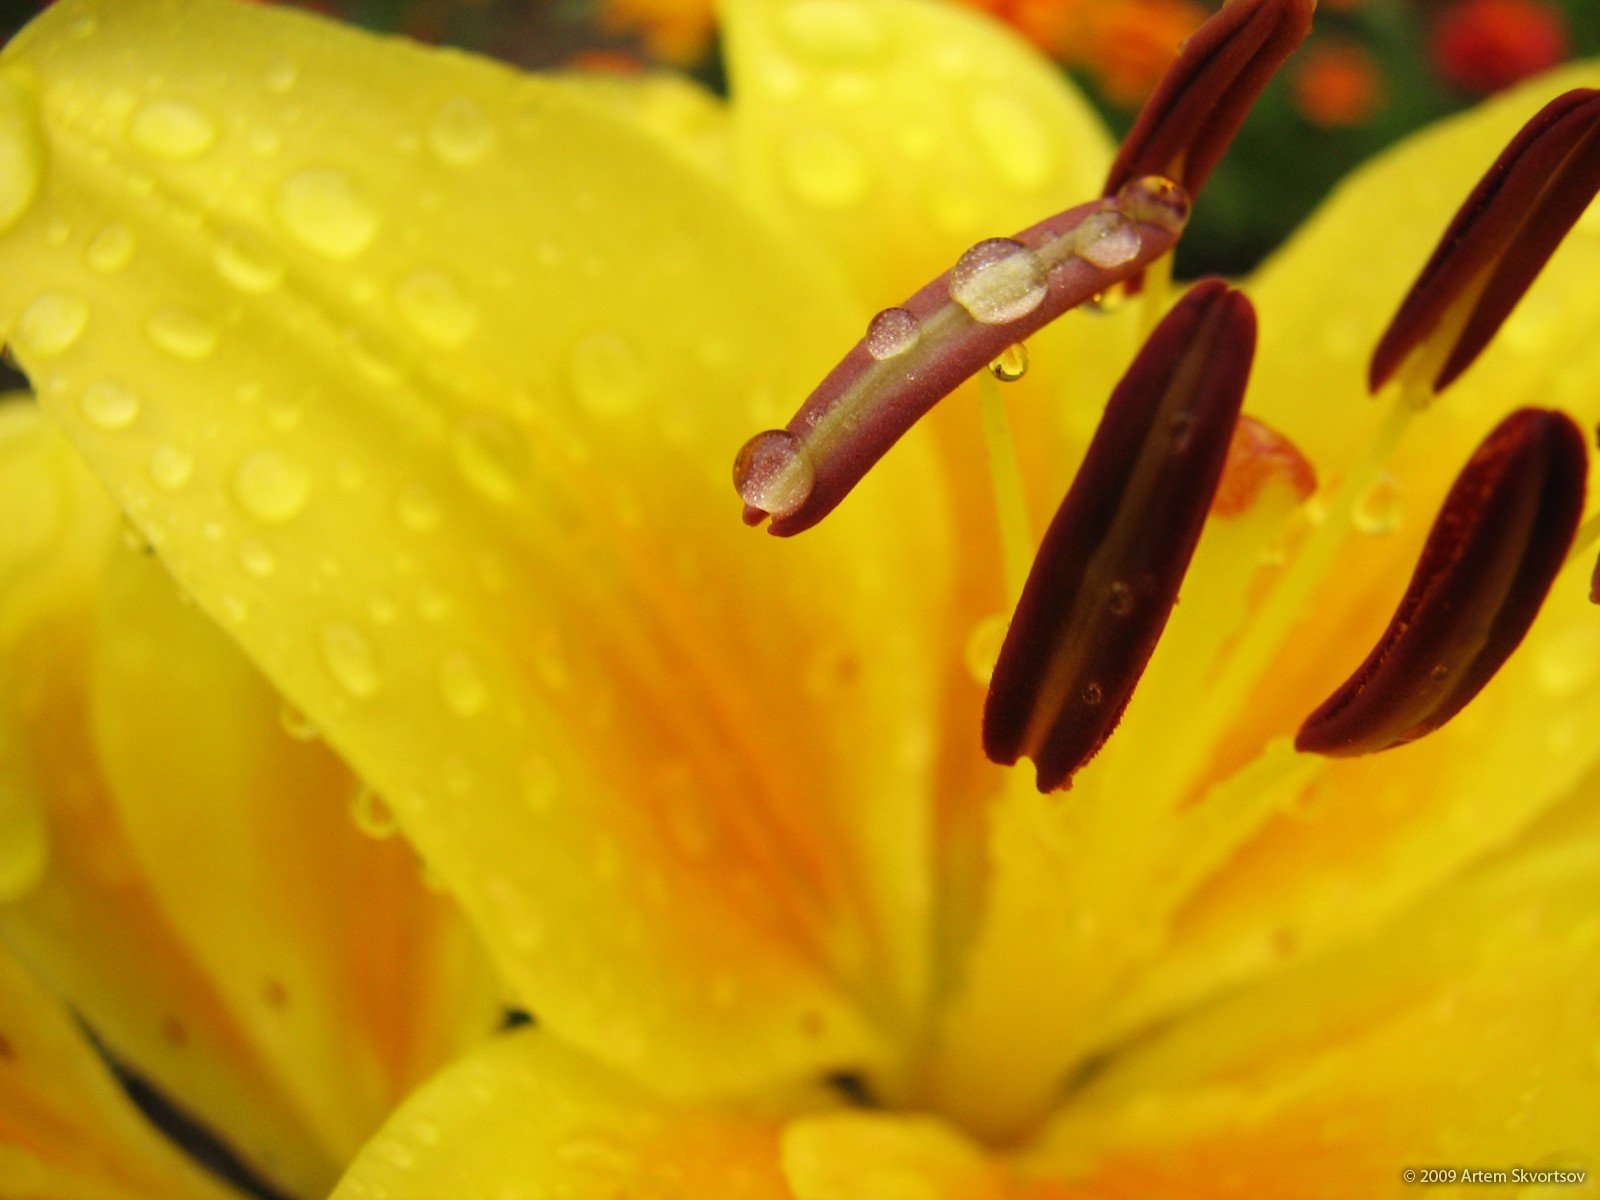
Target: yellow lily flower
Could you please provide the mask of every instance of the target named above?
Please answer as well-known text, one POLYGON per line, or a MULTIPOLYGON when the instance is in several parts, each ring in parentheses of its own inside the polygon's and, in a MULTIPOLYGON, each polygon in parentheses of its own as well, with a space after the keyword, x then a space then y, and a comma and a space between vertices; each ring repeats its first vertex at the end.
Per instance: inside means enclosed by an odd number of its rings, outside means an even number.
MULTIPOLYGON (((1084 106, 1024 45, 973 13, 920 0, 730 0, 724 18, 734 99, 726 107, 680 83, 543 79, 231 0, 60 0, 0 57, 0 327, 59 428, 201 614, 177 605, 159 569, 124 547, 99 567, 112 515, 32 408, 4 410, 20 532, 1 544, 20 606, 2 661, 94 710, 89 721, 7 712, 5 728, 44 785, 3 793, 0 878, 24 906, 63 861, 85 865, 60 888, 74 902, 96 883, 97 832, 41 807, 91 761, 103 764, 164 929, 200 977, 171 989, 235 1034, 284 946, 360 977, 377 953, 364 921, 429 942, 357 872, 283 824, 252 838, 232 826, 287 790, 342 818, 352 784, 326 750, 260 742, 277 691, 389 809, 539 1026, 485 1042, 407 1099, 347 1169, 338 1200, 536 1197, 1049 1198, 1406 1195, 1408 1169, 1588 1173, 1552 1194, 1591 1195, 1600 1154, 1600 745, 1600 632, 1581 563, 1564 573, 1522 649, 1460 717, 1423 741, 1363 760, 1294 755, 1291 734, 1382 629, 1455 468, 1498 418, 1521 402, 1600 412, 1599 222, 1583 220, 1484 357, 1395 449, 1334 559, 1282 621, 1256 620, 1319 513, 1277 478, 1204 534, 1180 605, 1115 738, 1060 799, 981 756, 981 693, 1009 599, 975 396, 946 401, 819 527, 788 543, 743 528, 727 465, 750 432, 780 423, 866 323, 971 245, 1097 193, 1111 150, 1084 106), (342 879, 355 937, 289 912, 305 874, 342 879), (234 851, 208 873, 184 854, 197 812, 234 851), (229 898, 239 871, 278 886, 267 910, 229 898)), ((1366 354, 1457 203, 1521 122, 1561 89, 1600 80, 1585 64, 1503 96, 1370 164, 1248 286, 1262 325, 1247 409, 1295 441, 1328 484, 1358 463, 1382 419, 1363 391, 1366 354)), ((126 1001, 147 1015, 168 972, 117 942, 135 918, 102 901, 77 983, 42 968, 93 1025, 292 1195, 312 1195, 393 1086, 343 1095, 337 1019, 296 1040, 255 1034, 189 1068, 108 1029, 126 1001), (260 1092, 261 1133, 239 1113, 253 1080, 241 1063, 282 1084, 260 1092)), ((20 1125, 0 1107, 0 1170, 26 1164, 22 1195, 217 1195, 132 1117, 28 974, 0 961, 0 1103, 43 1094, 20 1125)), ((1031 369, 1005 396, 1033 527, 1054 508, 1140 332, 1138 305, 1111 316, 1071 315, 1031 340, 1031 369)), ((418 1004, 419 1069, 470 1040, 470 985, 459 1005, 418 1004)), ((368 1021, 405 1023, 385 1004, 393 974, 364 995, 368 1021)), ((419 945, 425 979, 446 997, 449 956, 419 945)))

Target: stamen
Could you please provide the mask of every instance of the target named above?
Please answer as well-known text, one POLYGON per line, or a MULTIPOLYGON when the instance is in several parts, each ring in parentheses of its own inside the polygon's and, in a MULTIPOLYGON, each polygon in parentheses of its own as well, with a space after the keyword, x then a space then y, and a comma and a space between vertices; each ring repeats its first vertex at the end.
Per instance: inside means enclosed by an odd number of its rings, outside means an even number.
POLYGON ((1172 178, 1194 198, 1231 142, 1268 81, 1309 32, 1316 0, 1233 0, 1199 27, 1187 41, 1140 113, 1110 170, 1104 192, 1114 193, 1132 179, 1153 174, 1172 178))
POLYGON ((1414 741, 1449 722, 1489 681, 1524 638, 1565 559, 1582 510, 1588 459, 1582 433, 1568 417, 1552 410, 1522 409, 1509 416, 1483 441, 1454 484, 1427 539, 1415 573, 1388 628, 1360 668, 1301 725, 1296 749, 1336 757, 1365 755, 1414 741))
POLYGON ((1600 189, 1600 91, 1579 88, 1554 99, 1522 127, 1462 204, 1378 343, 1369 368, 1369 386, 1374 393, 1411 359, 1411 369, 1432 374, 1431 389, 1440 393, 1472 364, 1508 317, 1560 243, 1600 189))
POLYGON ((1009 764, 1026 755, 1034 760, 1041 792, 1061 787, 1094 755, 1117 725, 1167 621, 1221 477, 1254 351, 1256 318, 1246 297, 1213 279, 1196 285, 1158 327, 1115 390, 1081 468, 1041 545, 995 669, 984 717, 984 747, 991 760, 1009 764))
POLYGON ((1127 183, 1113 199, 1101 199, 1054 216, 1010 238, 989 239, 969 249, 953 268, 905 302, 874 317, 864 337, 819 385, 785 429, 759 433, 740 452, 733 474, 748 525, 773 517, 769 532, 788 537, 817 523, 840 502, 875 463, 937 401, 1048 322, 1106 290, 1171 249, 1188 218, 1187 196, 1167 179, 1140 179, 1127 183))

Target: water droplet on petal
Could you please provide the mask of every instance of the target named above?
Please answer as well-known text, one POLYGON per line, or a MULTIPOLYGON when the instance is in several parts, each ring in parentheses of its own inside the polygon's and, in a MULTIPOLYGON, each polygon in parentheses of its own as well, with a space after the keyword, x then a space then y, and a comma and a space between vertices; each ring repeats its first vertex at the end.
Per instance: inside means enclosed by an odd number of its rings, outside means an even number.
POLYGON ((168 444, 162 444, 153 449, 149 462, 149 471, 157 485, 168 490, 181 489, 191 477, 194 465, 193 455, 178 447, 168 444))
POLYGON ((844 208, 859 202, 865 195, 869 180, 867 163, 855 146, 838 134, 811 129, 798 132, 783 144, 781 169, 791 190, 801 200, 821 208, 844 208))
POLYGON ((218 338, 217 330, 209 321, 190 311, 172 307, 162 307, 152 313, 146 324, 146 333, 156 346, 175 357, 190 361, 199 361, 209 356, 216 347, 218 338))
POLYGON ((423 270, 407 276, 396 288, 395 300, 398 310, 415 332, 425 339, 445 347, 460 346, 472 333, 478 321, 478 308, 453 278, 438 270, 423 270))
POLYGON ((587 409, 599 415, 620 415, 635 406, 643 391, 644 375, 636 353, 630 343, 616 333, 598 332, 586 336, 575 345, 568 363, 568 379, 577 398, 587 409))
POLYGON ((102 227, 90 241, 85 250, 85 261, 90 268, 104 274, 114 273, 128 264, 136 248, 136 238, 129 227, 120 223, 112 223, 102 227))
POLYGON ((977 321, 987 324, 1002 324, 1030 314, 1042 303, 1047 293, 1048 283, 1044 265, 1037 255, 1021 244, 1009 238, 992 238, 978 243, 963 254, 950 274, 948 287, 951 297, 977 321))
POLYGON ((292 89, 298 81, 299 73, 297 66, 292 60, 281 58, 276 60, 269 66, 265 78, 266 88, 275 93, 282 94, 292 89))
POLYGON ((905 308, 895 307, 880 311, 869 323, 865 341, 867 350, 873 358, 881 361, 903 354, 914 346, 920 338, 921 329, 917 318, 905 308))
POLYGON ((1004 614, 993 614, 978 622, 972 629, 968 637, 964 653, 964 661, 971 676, 979 685, 988 687, 1004 641, 1008 626, 1008 617, 1004 614))
POLYGON ((1385 473, 1358 498, 1351 511, 1352 524, 1360 532, 1369 536, 1384 536, 1392 533, 1400 526, 1403 504, 1400 487, 1393 477, 1385 473))
POLYGON ((855 0, 796 0, 783 11, 780 22, 782 36, 792 51, 819 64, 829 66, 861 66, 880 56, 888 43, 885 28, 875 15, 855 0))
POLYGON ((309 249, 335 259, 350 259, 364 251, 375 238, 379 225, 379 217, 343 172, 322 168, 302 171, 291 176, 280 185, 277 196, 277 211, 286 229, 309 249))
POLYGON ((31 88, 20 86, 15 77, 0 77, 0 162, 5 166, 0 171, 0 232, 10 228, 30 206, 37 193, 44 169, 44 139, 39 123, 36 97, 31 88))
POLYGON ((64 353, 79 339, 87 325, 90 311, 86 300, 69 293, 47 291, 36 297, 24 310, 19 319, 15 336, 16 345, 25 354, 52 356, 64 353))
POLYGON ((785 430, 770 430, 755 435, 741 448, 734 465, 734 482, 742 501, 775 517, 783 517, 799 509, 810 494, 815 482, 814 465, 795 435, 785 430))
POLYGON ((1112 269, 1132 261, 1140 252, 1142 243, 1136 228, 1128 221, 1116 213, 1102 212, 1093 214, 1083 221, 1074 232, 1073 253, 1099 268, 1112 269))
POLYGON ((995 359, 989 363, 989 370, 994 377, 1002 382, 1014 382, 1021 379, 1027 372, 1029 364, 1028 352, 1025 345, 1018 343, 1008 347, 995 359))
POLYGON ((440 686, 448 705, 458 716, 467 717, 480 712, 487 704, 489 697, 488 687, 481 668, 474 659, 464 654, 453 654, 444 659, 440 668, 440 686))
POLYGON ((120 384, 108 379, 102 379, 83 389, 83 394, 78 400, 78 410, 83 414, 83 418, 96 428, 111 431, 125 429, 139 417, 139 398, 120 384))
POLYGON ((281 523, 297 515, 306 505, 312 489, 312 480, 308 471, 297 461, 276 450, 267 449, 250 454, 239 465, 233 479, 234 494, 244 511, 257 520, 268 523, 281 523))
POLYGON ((345 691, 357 698, 368 698, 377 692, 382 682, 376 653, 367 637, 356 627, 343 623, 335 623, 324 627, 321 637, 321 647, 325 663, 335 679, 345 691))
POLYGON ((448 101, 440 107, 429 130, 429 144, 434 153, 444 162, 454 165, 466 165, 481 159, 493 148, 497 138, 496 128, 477 102, 463 96, 448 101))
POLYGON ((394 836, 399 830, 392 812, 382 799, 369 788, 361 787, 352 801, 351 809, 352 819, 361 832, 375 839, 386 839, 394 836))
POLYGON ((286 702, 279 708, 279 722, 285 733, 294 740, 302 742, 311 742, 318 738, 318 732, 307 716, 297 708, 286 702))
POLYGON ((457 465, 466 481, 489 498, 509 504, 518 496, 529 469, 529 449, 523 433, 508 420, 496 414, 482 412, 466 416, 457 427, 454 444, 457 465))
POLYGON ((149 102, 135 115, 130 132, 134 144, 148 153, 176 160, 192 159, 202 154, 212 146, 217 136, 216 123, 206 114, 191 104, 180 100, 164 99, 149 102))
POLYGON ((276 251, 262 235, 246 227, 235 227, 222 231, 214 249, 214 263, 224 279, 238 289, 248 293, 263 293, 276 287, 284 277, 285 268, 276 251))

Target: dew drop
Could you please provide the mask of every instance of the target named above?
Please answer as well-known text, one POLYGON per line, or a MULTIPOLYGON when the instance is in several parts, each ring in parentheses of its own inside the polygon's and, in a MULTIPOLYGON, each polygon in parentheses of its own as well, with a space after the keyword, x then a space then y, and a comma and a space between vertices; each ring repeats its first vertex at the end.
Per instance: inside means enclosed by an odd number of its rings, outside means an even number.
POLYGON ((129 227, 120 223, 111 223, 100 229, 85 248, 85 261, 91 269, 104 274, 111 274, 125 267, 131 260, 136 248, 136 238, 129 227))
POLYGON ((441 512, 437 502, 429 491, 423 486, 414 484, 402 488, 397 499, 397 513, 403 525, 415 532, 428 532, 437 528, 441 520, 441 512))
POLYGON ((19 319, 15 336, 16 344, 22 352, 46 356, 60 355, 75 344, 87 326, 90 310, 86 301, 70 293, 47 291, 36 297, 24 310, 19 319))
POLYGON ((733 476, 736 489, 744 502, 775 517, 784 517, 799 509, 810 495, 815 481, 814 466, 810 457, 793 433, 783 430, 767 430, 749 439, 740 450, 734 465, 733 476))
POLYGON ((458 715, 464 717, 471 716, 483 710, 489 699, 488 687, 481 668, 476 660, 464 654, 453 654, 444 659, 440 667, 440 685, 447 704, 458 715))
POLYGON ((187 102, 170 99, 149 102, 135 115, 130 132, 134 144, 148 153, 175 160, 192 159, 202 154, 214 144, 217 136, 217 126, 210 116, 187 102))
POLYGON ((568 379, 573 392, 584 407, 597 415, 614 416, 633 409, 643 392, 644 374, 635 351, 629 342, 616 333, 602 331, 590 334, 576 343, 567 363, 568 379))
POLYGON ((218 271, 227 282, 245 293, 264 293, 274 288, 284 279, 285 267, 275 250, 259 233, 245 227, 235 227, 222 232, 214 248, 213 260, 218 271))
POLYGON ((168 490, 178 490, 186 484, 192 475, 194 464, 193 456, 185 450, 170 444, 161 444, 152 451, 149 461, 149 473, 158 486, 168 490))
POLYGON ((1127 583, 1119 580, 1112 583, 1107 590, 1107 608, 1115 616, 1126 616, 1132 611, 1134 604, 1134 597, 1132 589, 1127 583))
POLYGON ((401 315, 419 336, 442 347, 458 347, 470 337, 478 322, 478 308, 453 278, 438 270, 422 270, 407 276, 395 289, 395 303, 401 315))
POLYGON ((1190 214, 1191 198, 1181 186, 1171 179, 1156 174, 1135 179, 1124 185, 1117 195, 1116 202, 1119 211, 1132 220, 1166 229, 1174 233, 1181 231, 1190 214))
POLYGON ((1008 182, 1018 190, 1033 191, 1044 186, 1050 179, 1054 165, 1052 146, 1038 118, 1030 107, 1010 95, 995 92, 978 95, 970 107, 969 120, 980 147, 1008 182))
POLYGON ((1120 215, 1110 212, 1099 212, 1091 215, 1078 226, 1073 235, 1073 253, 1096 267, 1109 270, 1126 264, 1136 258, 1142 247, 1141 239, 1135 227, 1120 215))
POLYGON ((1093 296, 1083 306, 1091 312, 1100 315, 1109 315, 1115 313, 1124 307, 1128 298, 1128 290, 1122 283, 1116 283, 1093 296))
POLYGON ((354 258, 371 244, 379 227, 379 217, 344 173, 334 169, 320 168, 302 171, 290 176, 280 185, 277 195, 277 212, 286 229, 309 249, 328 257, 343 260, 354 258))
POLYGON ((278 569, 278 560, 266 546, 251 537, 239 543, 239 565, 244 568, 245 575, 252 575, 259 579, 265 579, 278 569))
POLYGON ((15 77, 0 78, 0 160, 5 166, 0 171, 0 232, 11 227, 32 204, 42 178, 44 167, 44 138, 40 128, 36 96, 32 88, 21 86, 15 77))
POLYGON ((1393 533, 1400 525, 1403 504, 1399 484, 1386 472, 1358 498, 1351 511, 1352 524, 1360 532, 1369 536, 1383 536, 1393 533))
POLYGON ((883 23, 855 0, 796 0, 783 11, 780 22, 781 35, 793 52, 826 66, 861 66, 879 57, 888 43, 883 23))
POLYGON ((297 708, 286 702, 279 707, 279 723, 286 735, 298 742, 311 742, 318 738, 318 732, 307 716, 297 708))
POLYGON ((1002 613, 988 616, 976 623, 969 634, 964 651, 964 661, 970 675, 981 686, 988 686, 1001 651, 1008 628, 1008 617, 1002 613))
POLYGON ((382 798, 369 788, 361 787, 351 803, 352 819, 359 830, 367 836, 380 840, 392 837, 399 831, 394 815, 382 798))
POLYGON ((921 333, 920 325, 916 317, 905 308, 893 307, 882 311, 872 318, 867 330, 865 341, 868 352, 874 359, 882 361, 903 354, 917 344, 921 333))
POLYGON ((466 165, 482 159, 494 146, 497 139, 497 129, 478 103, 465 97, 457 97, 446 102, 439 108, 429 129, 429 146, 439 159, 452 165, 466 165))
POLYGON ((89 384, 80 397, 79 408, 86 421, 102 430, 113 431, 126 428, 137 418, 141 408, 139 400, 129 389, 114 381, 104 380, 89 384))
POLYGON ((381 684, 381 676, 376 653, 367 637, 356 627, 343 623, 332 623, 323 628, 320 640, 323 658, 331 674, 343 689, 355 698, 369 698, 377 692, 381 684))
POLYGON ((1080 694, 1080 698, 1085 706, 1092 707, 1097 707, 1103 702, 1104 694, 1101 684, 1091 681, 1084 686, 1080 694))
POLYGON ((865 196, 869 180, 867 164, 857 148, 838 134, 811 129, 796 133, 784 143, 781 160, 782 173, 793 194, 802 201, 818 207, 836 209, 855 205, 865 196))
POLYGON ((1001 324, 1019 319, 1037 309, 1047 294, 1048 283, 1044 265, 1036 254, 1011 238, 992 238, 978 243, 963 254, 950 274, 948 286, 950 296, 976 320, 986 324, 1001 324))
POLYGON ((488 497, 502 503, 510 503, 518 497, 529 468, 529 449, 523 433, 508 420, 496 414, 481 412, 469 415, 458 424, 454 440, 455 457, 458 468, 468 483, 488 497))
POLYGON ((1028 353, 1025 345, 1018 343, 1008 347, 998 356, 988 364, 989 372, 1000 382, 1014 382, 1024 377, 1029 367, 1028 353))
POLYGON ((265 82, 268 90, 277 94, 282 94, 291 90, 297 83, 299 76, 298 68, 292 60, 282 58, 273 62, 266 71, 265 82))
POLYGON ((262 522, 280 523, 295 517, 305 506, 312 490, 312 480, 308 471, 297 461, 276 450, 268 449, 252 453, 239 464, 233 479, 234 496, 247 514, 262 522))
POLYGON ((217 330, 209 321, 190 311, 173 307, 162 307, 152 313, 146 324, 146 333, 156 346, 172 356, 193 362, 203 360, 215 350, 218 339, 217 330))

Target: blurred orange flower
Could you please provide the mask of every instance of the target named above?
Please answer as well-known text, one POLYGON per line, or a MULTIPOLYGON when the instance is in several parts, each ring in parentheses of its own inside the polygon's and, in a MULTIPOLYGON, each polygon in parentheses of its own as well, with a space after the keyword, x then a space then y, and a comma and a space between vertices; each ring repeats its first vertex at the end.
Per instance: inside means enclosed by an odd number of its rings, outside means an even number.
POLYGON ((1355 43, 1337 42, 1308 47, 1304 59, 1290 78, 1296 108, 1309 123, 1323 129, 1337 129, 1364 123, 1383 105, 1384 93, 1381 72, 1371 54, 1355 43))

